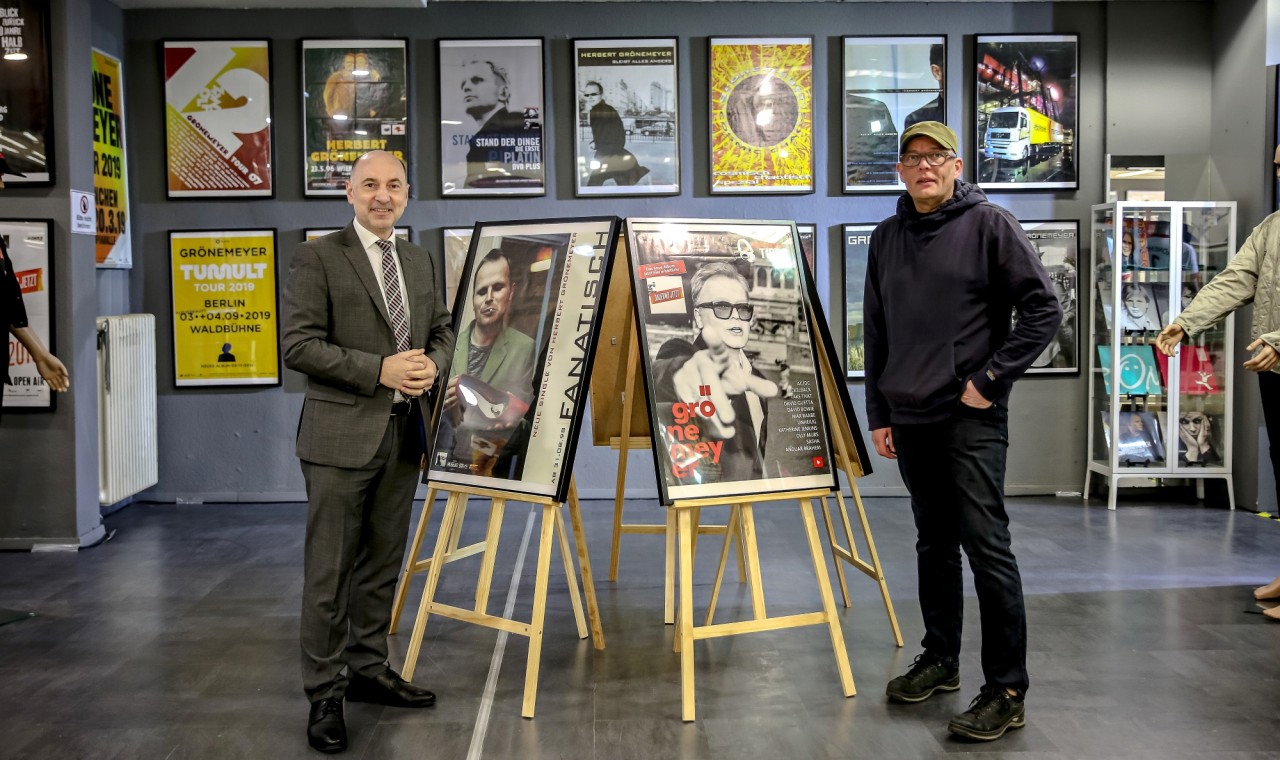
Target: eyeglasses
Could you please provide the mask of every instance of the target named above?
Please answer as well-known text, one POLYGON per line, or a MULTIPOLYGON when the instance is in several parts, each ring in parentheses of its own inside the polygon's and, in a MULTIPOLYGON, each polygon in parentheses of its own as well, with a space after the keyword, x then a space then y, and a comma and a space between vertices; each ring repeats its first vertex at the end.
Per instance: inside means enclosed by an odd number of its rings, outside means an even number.
POLYGON ((900 156, 900 162, 907 167, 917 167, 923 159, 930 166, 936 167, 942 165, 948 160, 957 157, 956 154, 939 152, 926 153, 928 154, 912 153, 905 153, 900 156))
POLYGON ((754 311, 754 305, 747 303, 739 303, 735 304, 723 301, 697 304, 695 308, 711 308, 715 317, 722 319, 729 319, 735 312, 738 319, 746 321, 752 318, 754 311))

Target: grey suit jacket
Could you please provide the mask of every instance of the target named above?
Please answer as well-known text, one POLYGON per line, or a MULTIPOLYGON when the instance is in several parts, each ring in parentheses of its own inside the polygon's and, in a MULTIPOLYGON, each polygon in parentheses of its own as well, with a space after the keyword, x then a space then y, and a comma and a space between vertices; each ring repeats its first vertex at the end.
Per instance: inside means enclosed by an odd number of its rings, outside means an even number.
MULTIPOLYGON (((371 461, 385 433, 392 403, 392 391, 379 384, 382 358, 398 353, 382 290, 351 222, 343 230, 296 246, 285 291, 285 328, 282 342, 285 366, 309 376, 297 437, 296 451, 298 458, 318 464, 341 467, 360 467, 371 461)), ((399 239, 395 245, 409 303, 412 347, 423 348, 439 369, 437 383, 446 378, 455 340, 434 260, 425 249, 399 239)))

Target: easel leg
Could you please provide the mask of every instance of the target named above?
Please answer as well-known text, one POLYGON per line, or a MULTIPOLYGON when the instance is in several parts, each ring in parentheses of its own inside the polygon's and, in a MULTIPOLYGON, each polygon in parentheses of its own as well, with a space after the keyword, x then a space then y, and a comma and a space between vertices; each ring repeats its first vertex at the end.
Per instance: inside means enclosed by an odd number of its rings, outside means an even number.
POLYGON ((680 553, 680 583, 679 600, 680 612, 677 632, 680 644, 682 693, 682 720, 686 722, 694 721, 695 716, 692 597, 692 518, 688 509, 672 510, 678 512, 678 538, 680 553))
POLYGON ((486 614, 487 606, 496 558, 502 520, 505 512, 505 499, 495 498, 491 503, 489 518, 485 541, 485 548, 477 584, 475 611, 481 614, 486 614))
POLYGON ((586 598, 588 619, 592 634, 594 648, 600 650, 605 649, 605 642, 600 611, 594 583, 594 574, 591 565, 579 501, 575 482, 570 482, 568 510, 574 534, 584 594, 586 598))
POLYGON ((556 505, 554 512, 556 533, 558 538, 572 607, 580 639, 586 639, 589 634, 583 612, 582 604, 577 583, 577 575, 574 569, 573 556, 560 507, 556 505))
MULTIPOLYGON (((836 574, 841 591, 844 605, 847 608, 852 607, 847 584, 840 558, 836 553, 836 541, 830 511, 825 495, 819 501, 830 546, 836 574)), ((837 492, 838 497, 843 495, 837 492)))
POLYGON ((749 580, 754 619, 761 620, 767 617, 764 598, 756 532, 752 504, 742 502, 739 506, 741 513, 741 522, 743 529, 744 550, 749 580))
POLYGON ((616 582, 618 573, 620 548, 620 540, 622 532, 624 496, 627 464, 626 427, 628 422, 625 418, 623 422, 624 430, 619 449, 619 459, 615 493, 615 505, 612 529, 611 552, 609 570, 609 582, 616 582))
MULTIPOLYGON (((732 505, 726 526, 724 543, 722 547, 713 584, 705 625, 712 625, 715 611, 727 563, 728 555, 731 547, 738 546, 740 560, 742 553, 738 530, 739 518, 737 505, 732 505)), ((740 583, 745 576, 745 573, 740 573, 740 583)))
POLYGON ((447 551, 454 523, 458 519, 458 513, 465 508, 466 496, 458 493, 450 493, 446 506, 414 627, 402 674, 405 680, 411 681, 415 670, 431 605, 433 601, 447 551))
POLYGON ((541 649, 544 626, 545 610, 553 535, 556 520, 555 515, 556 504, 548 504, 543 507, 540 541, 534 593, 532 616, 529 633, 529 644, 522 716, 526 718, 534 717, 541 649))
POLYGON ((664 610, 664 624, 671 624, 675 623, 675 587, 677 517, 673 509, 668 508, 666 518, 665 545, 664 610))
POLYGON ((396 593, 388 635, 394 635, 397 631, 399 622, 408 593, 409 588, 418 560, 422 545, 433 508, 436 490, 429 486, 427 492, 411 546, 406 555, 405 563, 400 582, 396 593))
POLYGON ((847 697, 855 695, 856 691, 840 622, 836 610, 825 565, 825 558, 821 549, 810 499, 800 499, 801 512, 823 608, 824 615, 827 621, 844 695, 847 697))
MULTIPOLYGON (((851 481, 851 492, 870 556, 876 579, 878 583, 896 646, 903 647, 904 643, 886 579, 878 555, 863 502, 856 484, 851 481)), ((851 548, 853 547, 847 512, 841 497, 840 506, 844 517, 851 548)))

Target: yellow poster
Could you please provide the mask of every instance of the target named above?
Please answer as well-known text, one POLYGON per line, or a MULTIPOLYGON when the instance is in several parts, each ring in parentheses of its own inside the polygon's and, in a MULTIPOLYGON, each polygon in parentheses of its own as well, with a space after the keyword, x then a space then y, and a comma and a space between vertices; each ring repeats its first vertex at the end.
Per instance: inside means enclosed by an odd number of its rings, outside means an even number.
POLYGON ((98 50, 92 50, 93 137, 93 170, 97 212, 96 261, 99 268, 131 268, 132 264, 128 218, 123 91, 123 81, 120 61, 98 50))
POLYGON ((711 110, 711 187, 713 193, 746 193, 813 192, 814 186, 812 79, 812 38, 712 38, 711 43, 710 70, 711 110))
POLYGON ((177 387, 216 385, 276 385, 280 383, 275 230, 245 230, 170 232, 175 379, 177 387))

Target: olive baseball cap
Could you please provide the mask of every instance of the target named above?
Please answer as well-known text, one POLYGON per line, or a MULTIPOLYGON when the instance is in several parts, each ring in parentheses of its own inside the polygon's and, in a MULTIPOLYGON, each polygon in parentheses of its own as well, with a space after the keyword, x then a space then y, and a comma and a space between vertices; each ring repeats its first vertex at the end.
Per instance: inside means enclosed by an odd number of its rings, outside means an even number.
POLYGON ((958 140, 954 131, 943 123, 935 121, 924 121, 915 123, 903 132, 900 143, 900 153, 904 150, 911 139, 922 136, 930 138, 946 149, 954 153, 958 153, 958 140))

